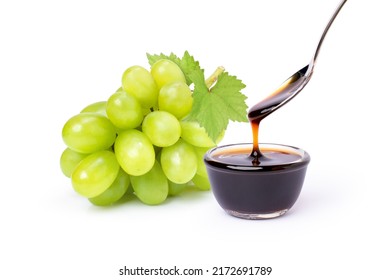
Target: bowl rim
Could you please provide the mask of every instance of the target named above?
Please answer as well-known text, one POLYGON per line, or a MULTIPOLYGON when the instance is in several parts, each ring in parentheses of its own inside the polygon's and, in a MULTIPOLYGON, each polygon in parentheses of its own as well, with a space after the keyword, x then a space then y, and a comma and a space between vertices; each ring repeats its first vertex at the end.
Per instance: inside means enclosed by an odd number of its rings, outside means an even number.
POLYGON ((277 147, 287 149, 295 152, 301 158, 292 162, 288 162, 284 164, 262 166, 258 166, 236 165, 227 164, 221 161, 217 161, 213 158, 212 154, 216 151, 238 146, 248 146, 250 147, 254 144, 250 143, 234 143, 214 147, 208 150, 204 156, 204 162, 208 168, 215 168, 221 170, 225 170, 241 172, 276 172, 306 168, 309 163, 311 159, 309 153, 302 149, 294 146, 284 144, 272 143, 259 143, 260 150, 265 147, 277 147))

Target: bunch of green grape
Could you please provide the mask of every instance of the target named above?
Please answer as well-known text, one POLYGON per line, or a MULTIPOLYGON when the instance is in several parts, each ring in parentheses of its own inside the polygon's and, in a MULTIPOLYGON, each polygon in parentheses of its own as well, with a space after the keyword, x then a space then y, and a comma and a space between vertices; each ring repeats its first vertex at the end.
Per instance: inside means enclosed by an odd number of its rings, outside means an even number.
POLYGON ((168 196, 173 196, 188 188, 206 190, 210 188, 203 157, 207 150, 216 145, 209 137, 204 129, 196 122, 185 121, 185 117, 190 113, 193 104, 192 91, 186 83, 185 77, 178 65, 169 60, 161 59, 153 64, 150 71, 140 66, 132 66, 125 71, 122 77, 122 87, 105 101, 94 103, 86 107, 78 114, 70 118, 63 127, 62 136, 67 147, 61 155, 60 163, 63 173, 70 178, 74 189, 77 193, 89 199, 91 203, 102 206, 113 204, 122 198, 125 194, 132 193, 145 204, 154 205, 164 202, 168 196))

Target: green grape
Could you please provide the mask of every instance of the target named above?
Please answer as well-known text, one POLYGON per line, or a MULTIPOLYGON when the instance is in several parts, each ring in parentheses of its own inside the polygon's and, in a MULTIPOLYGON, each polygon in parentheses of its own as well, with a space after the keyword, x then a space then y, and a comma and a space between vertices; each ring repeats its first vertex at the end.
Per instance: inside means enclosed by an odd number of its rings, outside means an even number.
POLYGON ((105 101, 99 101, 101 102, 96 102, 89 105, 82 110, 81 113, 96 113, 104 116, 107 117, 106 110, 106 106, 107 102, 105 101))
POLYGON ((160 89, 165 85, 174 82, 180 81, 186 84, 186 80, 184 75, 182 71, 179 66, 175 63, 169 60, 165 59, 161 59, 154 63, 151 68, 151 73, 157 85, 160 89))
MULTIPOLYGON (((83 109, 80 113, 95 113, 104 116, 108 118, 106 110, 107 102, 108 101, 101 101, 89 105, 83 109)), ((122 130, 114 125, 115 129, 117 133, 122 130)), ((120 89, 118 91, 122 89, 120 87, 120 89)), ((124 92, 123 89, 122 91, 124 92)))
POLYGON ((153 167, 150 171, 143 175, 139 176, 131 176, 131 183, 133 187, 135 195, 140 199, 143 203, 151 205, 156 205, 161 203, 167 199, 168 193, 168 181, 159 163, 156 160, 153 167))
POLYGON ((151 108, 157 104, 158 88, 150 72, 144 68, 140 66, 132 66, 125 71, 122 77, 122 86, 126 93, 136 98, 143 108, 151 108))
POLYGON ((99 151, 87 156, 77 166, 71 176, 73 188, 74 188, 76 192, 83 196, 88 198, 97 196, 101 194, 111 186, 117 176, 120 167, 117 161, 114 153, 110 151, 99 151))
POLYGON ((171 114, 167 112, 161 111, 154 111, 147 115, 144 120, 142 124, 142 131, 148 136, 151 141, 155 146, 164 147, 170 146, 177 142, 180 137, 181 133, 181 127, 179 121, 171 114))
POLYGON ((70 149, 71 148, 66 148, 63 152, 60 158, 60 166, 62 171, 65 176, 70 178, 74 170, 81 160, 82 160, 89 155, 85 154, 79 153, 70 149))
POLYGON ((130 184, 130 176, 120 168, 117 176, 113 183, 110 186, 110 187, 101 194, 95 197, 93 197, 89 198, 89 201, 93 204, 99 206, 106 206, 114 203, 121 199, 127 191, 130 184))
POLYGON ((81 113, 69 119, 65 124, 62 131, 62 137, 66 145, 73 150, 82 153, 93 153, 93 152, 106 149, 113 145, 116 137, 116 132, 115 128, 107 118, 101 115, 94 113, 81 113))
POLYGON ((195 146, 200 147, 212 147, 216 146, 216 144, 208 135, 206 131, 203 127, 200 126, 198 122, 188 121, 181 121, 180 123, 182 131, 181 133, 181 137, 189 143, 195 146))
POLYGON ((172 114, 177 118, 180 119, 189 114, 192 108, 193 99, 192 97, 192 93, 190 89, 185 82, 174 82, 166 85, 162 87, 159 93, 158 100, 159 110, 166 111, 172 114))
POLYGON ((168 194, 170 195, 168 196, 174 196, 178 195, 184 191, 189 187, 188 183, 180 184, 175 183, 170 181, 168 181, 169 190, 168 194))
POLYGON ((209 177, 204 177, 197 174, 192 178, 192 181, 198 189, 203 190, 210 190, 211 186, 209 181, 208 178, 209 177))
POLYGON ((195 147, 194 145, 194 149, 196 153, 197 157, 197 174, 203 177, 207 177, 207 172, 205 164, 203 159, 205 154, 208 150, 210 148, 195 147))
POLYGON ((136 176, 142 175, 146 173, 153 167, 155 160, 155 154, 153 146, 148 137, 143 133, 135 129, 130 129, 132 130, 127 130, 120 133, 119 134, 115 142, 114 148, 117 159, 120 165, 124 170, 126 172, 131 175, 136 176))
POLYGON ((133 96, 129 95, 123 91, 119 91, 110 96, 107 102, 107 108, 106 106, 107 115, 110 120, 114 125, 120 129, 126 129, 135 128, 142 124, 143 116, 143 111, 141 106, 137 100, 133 96))
POLYGON ((173 145, 168 147, 164 147, 161 152, 161 162, 162 168, 165 174, 169 180, 175 183, 180 184, 186 183, 190 181, 195 174, 197 170, 197 157, 193 147, 181 139, 173 145))

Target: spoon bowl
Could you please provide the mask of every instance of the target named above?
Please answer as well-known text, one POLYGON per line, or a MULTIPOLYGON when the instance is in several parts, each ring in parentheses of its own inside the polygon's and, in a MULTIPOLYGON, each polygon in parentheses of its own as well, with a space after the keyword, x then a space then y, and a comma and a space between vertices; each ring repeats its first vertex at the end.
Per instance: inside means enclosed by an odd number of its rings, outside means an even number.
POLYGON ((344 5, 348 0, 342 0, 339 5, 334 12, 323 32, 318 44, 314 55, 312 59, 308 65, 299 70, 291 76, 274 92, 266 98, 254 106, 249 110, 248 117, 250 120, 257 119, 262 119, 285 104, 298 94, 306 85, 309 81, 313 73, 321 47, 327 33, 339 12, 344 5))

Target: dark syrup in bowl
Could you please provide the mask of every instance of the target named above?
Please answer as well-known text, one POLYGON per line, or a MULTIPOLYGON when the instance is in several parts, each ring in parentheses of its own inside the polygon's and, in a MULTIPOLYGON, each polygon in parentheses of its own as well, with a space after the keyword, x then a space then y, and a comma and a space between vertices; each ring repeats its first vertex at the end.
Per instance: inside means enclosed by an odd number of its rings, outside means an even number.
POLYGON ((260 144, 260 148, 262 153, 262 160, 260 164, 252 164, 253 159, 250 154, 252 149, 252 143, 245 144, 236 144, 217 147, 209 151, 205 156, 205 161, 213 193, 216 199, 222 208, 231 215, 242 218, 251 219, 261 219, 277 217, 282 215, 288 211, 295 203, 301 191, 310 157, 308 153, 298 148, 283 145, 273 144, 260 144))

